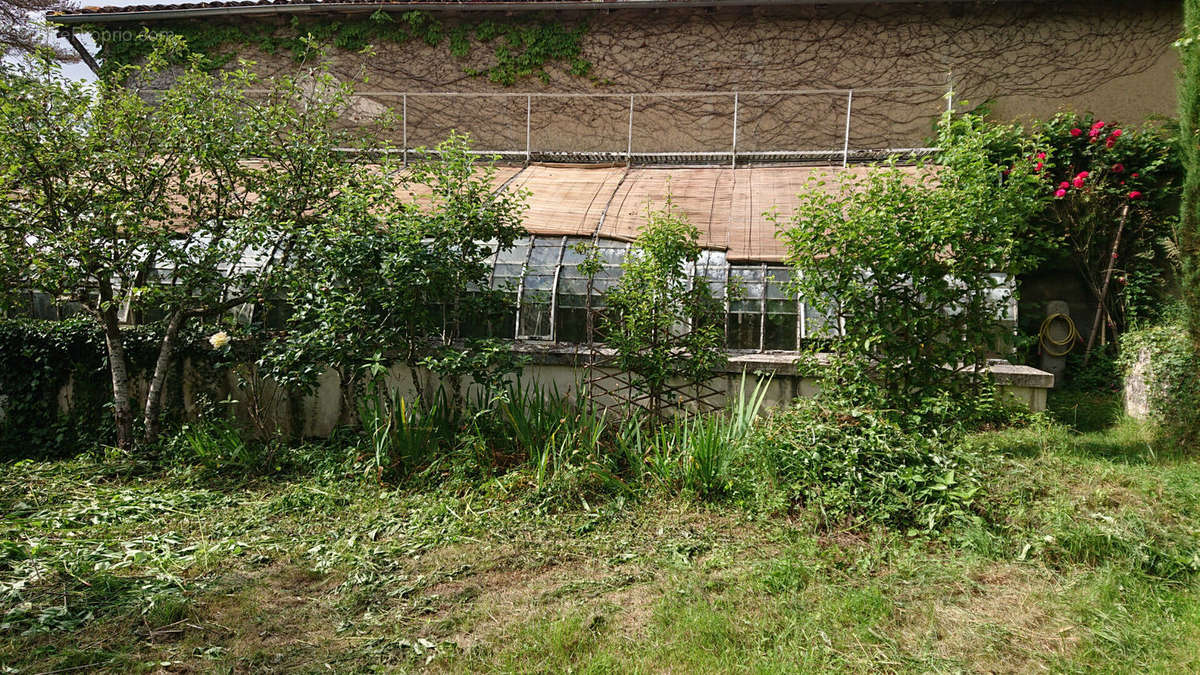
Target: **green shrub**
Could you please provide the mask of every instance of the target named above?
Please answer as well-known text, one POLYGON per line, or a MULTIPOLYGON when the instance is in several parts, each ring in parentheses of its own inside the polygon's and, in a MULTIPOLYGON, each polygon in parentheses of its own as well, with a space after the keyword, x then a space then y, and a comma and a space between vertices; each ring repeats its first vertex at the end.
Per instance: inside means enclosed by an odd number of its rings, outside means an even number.
MULTIPOLYGON (((968 403, 978 395, 988 355, 1011 339, 1012 331, 1001 319, 1012 295, 1005 279, 1028 270, 1034 262, 1018 245, 1022 227, 1047 199, 1033 163, 1017 163, 1008 168, 988 157, 987 148, 997 138, 1016 134, 1016 128, 988 124, 976 115, 945 116, 939 126, 939 153, 936 167, 921 166, 913 172, 892 162, 862 176, 842 174, 831 188, 822 186, 822 177, 814 177, 788 222, 780 225, 793 270, 793 289, 841 331, 829 348, 844 359, 857 363, 857 372, 885 395, 888 408, 912 409, 917 401, 951 392, 968 403)), ((1035 152, 1032 143, 1022 139, 1017 155, 1035 152)))
POLYGON ((981 483, 971 455, 940 442, 932 436, 907 433, 884 415, 865 409, 828 409, 815 402, 801 401, 794 407, 774 415, 762 425, 753 445, 753 453, 770 487, 784 498, 786 505, 806 508, 817 516, 823 528, 857 527, 872 523, 919 531, 935 531, 957 521, 975 520, 973 509, 981 483))
POLYGON ((1186 329, 1180 322, 1161 325, 1125 334, 1121 339, 1122 362, 1127 374, 1144 352, 1146 358, 1145 381, 1151 417, 1162 433, 1164 444, 1173 449, 1193 449, 1200 440, 1200 359, 1192 349, 1186 329))
POLYGON ((168 464, 189 464, 198 465, 211 472, 232 475, 257 474, 280 468, 274 462, 277 444, 247 438, 243 431, 230 421, 219 419, 202 421, 183 426, 179 432, 164 444, 166 451, 163 457, 168 464))

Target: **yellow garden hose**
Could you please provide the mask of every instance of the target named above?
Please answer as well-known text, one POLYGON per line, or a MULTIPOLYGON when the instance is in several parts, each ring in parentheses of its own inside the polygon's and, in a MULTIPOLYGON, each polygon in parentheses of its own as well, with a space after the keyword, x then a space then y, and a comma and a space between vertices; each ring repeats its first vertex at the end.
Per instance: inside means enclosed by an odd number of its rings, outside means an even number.
POLYGON ((1061 313, 1049 315, 1043 322, 1039 330, 1039 340, 1041 348, 1048 354, 1055 357, 1064 357, 1072 351, 1076 343, 1082 339, 1072 319, 1068 315, 1061 313), (1068 333, 1066 338, 1062 340, 1056 340, 1050 336, 1050 326, 1056 321, 1065 321, 1068 333))

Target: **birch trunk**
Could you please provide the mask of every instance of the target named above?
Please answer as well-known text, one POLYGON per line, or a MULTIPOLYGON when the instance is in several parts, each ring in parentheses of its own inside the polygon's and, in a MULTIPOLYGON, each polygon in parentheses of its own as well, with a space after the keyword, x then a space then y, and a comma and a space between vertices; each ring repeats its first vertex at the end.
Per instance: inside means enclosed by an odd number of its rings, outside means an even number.
POLYGON ((149 385, 144 408, 144 439, 146 443, 153 443, 157 438, 161 430, 161 414, 165 383, 171 364, 178 335, 184 321, 183 311, 177 311, 172 314, 167 326, 149 385))
POLYGON ((126 451, 133 450, 133 417, 127 359, 120 330, 120 322, 111 284, 105 280, 100 283, 101 309, 99 313, 104 332, 109 361, 112 382, 114 419, 117 433, 117 447, 126 451))

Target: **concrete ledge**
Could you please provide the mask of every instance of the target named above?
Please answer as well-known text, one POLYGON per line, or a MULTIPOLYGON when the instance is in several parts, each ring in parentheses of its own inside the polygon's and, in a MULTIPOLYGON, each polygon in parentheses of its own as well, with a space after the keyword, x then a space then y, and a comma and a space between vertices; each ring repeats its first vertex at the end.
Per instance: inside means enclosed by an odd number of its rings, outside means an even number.
MULTIPOLYGON (((588 347, 581 345, 553 344, 523 341, 514 344, 514 351, 531 357, 531 365, 584 366, 592 363, 596 356, 609 357, 615 353, 612 349, 598 348, 594 354, 588 347)), ((800 358, 795 352, 753 352, 729 350, 727 364, 717 372, 724 374, 737 374, 756 371, 784 375, 796 375, 796 366, 800 358)), ((1054 376, 1050 373, 1025 365, 1014 365, 1004 360, 994 359, 985 367, 998 386, 1043 389, 1053 388, 1054 376)))

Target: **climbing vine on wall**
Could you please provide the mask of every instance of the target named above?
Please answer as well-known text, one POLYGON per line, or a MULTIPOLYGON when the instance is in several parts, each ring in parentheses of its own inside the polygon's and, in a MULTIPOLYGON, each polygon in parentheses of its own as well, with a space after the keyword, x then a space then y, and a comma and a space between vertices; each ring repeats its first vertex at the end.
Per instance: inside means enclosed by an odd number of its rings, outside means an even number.
MULTIPOLYGON (((331 45, 342 50, 359 52, 384 41, 401 43, 417 40, 435 47, 445 43, 451 55, 463 63, 463 72, 507 87, 528 76, 549 81, 548 65, 561 62, 573 76, 589 77, 592 64, 581 57, 581 39, 587 31, 586 22, 571 26, 539 16, 524 16, 511 21, 444 22, 428 12, 412 11, 396 14, 378 11, 366 19, 339 21, 294 19, 286 26, 277 27, 254 23, 217 25, 190 23, 155 27, 155 33, 170 32, 185 39, 191 52, 200 56, 202 65, 209 69, 220 68, 238 57, 238 46, 254 46, 270 54, 288 53, 297 63, 313 58, 320 46, 331 45), (475 44, 493 46, 492 58, 487 65, 473 65, 470 61, 475 44)), ((99 45, 105 72, 113 72, 124 65, 138 62, 153 50, 153 32, 112 31, 93 25, 88 29, 99 45)))

